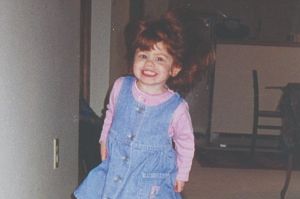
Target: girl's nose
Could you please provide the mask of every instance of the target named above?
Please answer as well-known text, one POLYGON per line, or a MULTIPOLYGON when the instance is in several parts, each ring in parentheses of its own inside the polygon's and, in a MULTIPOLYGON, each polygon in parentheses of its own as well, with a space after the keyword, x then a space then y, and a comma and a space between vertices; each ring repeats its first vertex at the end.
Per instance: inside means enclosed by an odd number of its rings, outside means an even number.
POLYGON ((154 61, 151 59, 147 59, 145 63, 145 66, 152 67, 154 66, 154 61))

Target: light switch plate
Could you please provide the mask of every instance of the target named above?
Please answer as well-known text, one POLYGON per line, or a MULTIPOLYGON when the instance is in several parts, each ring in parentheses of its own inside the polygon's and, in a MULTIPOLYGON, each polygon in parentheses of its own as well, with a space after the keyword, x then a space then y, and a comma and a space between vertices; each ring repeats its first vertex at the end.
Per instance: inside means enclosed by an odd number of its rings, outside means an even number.
POLYGON ((59 166, 59 140, 58 138, 54 138, 53 141, 53 169, 57 169, 59 166))

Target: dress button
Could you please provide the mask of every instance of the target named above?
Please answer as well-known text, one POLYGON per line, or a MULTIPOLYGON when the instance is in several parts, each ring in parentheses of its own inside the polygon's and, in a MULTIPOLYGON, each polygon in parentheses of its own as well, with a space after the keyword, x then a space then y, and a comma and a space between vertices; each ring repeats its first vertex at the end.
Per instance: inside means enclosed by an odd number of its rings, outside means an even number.
POLYGON ((120 158, 124 161, 126 161, 130 158, 127 156, 122 156, 122 158, 120 158))
POLYGON ((115 176, 113 180, 115 181, 113 182, 119 182, 123 179, 119 176, 115 176))
POLYGON ((132 141, 134 140, 135 136, 134 134, 130 134, 126 136, 132 141))
POLYGON ((137 105, 136 110, 138 113, 142 113, 145 109, 145 107, 143 106, 138 106, 137 105))

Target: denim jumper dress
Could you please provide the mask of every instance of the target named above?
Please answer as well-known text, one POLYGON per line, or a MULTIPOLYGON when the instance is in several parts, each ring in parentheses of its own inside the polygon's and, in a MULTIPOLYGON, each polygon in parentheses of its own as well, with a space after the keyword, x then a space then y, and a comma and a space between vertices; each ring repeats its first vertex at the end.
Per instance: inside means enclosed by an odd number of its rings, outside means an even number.
POLYGON ((176 160, 176 155, 172 145, 172 141, 169 136, 168 131, 172 116, 176 108, 183 101, 177 93, 165 102, 155 106, 146 106, 136 101, 132 94, 132 87, 135 79, 129 76, 124 78, 122 87, 119 94, 112 124, 107 142, 108 156, 102 163, 92 170, 86 178, 74 192, 77 199, 181 199, 180 194, 175 192, 174 189, 177 171, 176 160))

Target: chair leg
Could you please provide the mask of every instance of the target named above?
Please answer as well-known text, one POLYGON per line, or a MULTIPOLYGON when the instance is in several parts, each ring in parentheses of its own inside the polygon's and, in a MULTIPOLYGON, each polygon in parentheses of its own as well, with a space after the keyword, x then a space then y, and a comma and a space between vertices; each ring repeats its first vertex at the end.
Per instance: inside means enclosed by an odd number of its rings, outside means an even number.
POLYGON ((255 154, 257 137, 257 127, 254 127, 254 129, 252 133, 251 140, 250 153, 250 157, 253 158, 254 158, 255 154))
POLYGON ((253 88, 253 122, 252 135, 250 152, 251 158, 254 158, 256 146, 257 135, 258 123, 258 118, 259 102, 258 85, 258 81, 257 72, 256 70, 252 70, 253 88))
POLYGON ((286 177, 285 182, 280 194, 281 195, 281 199, 284 199, 285 197, 285 195, 287 191, 291 177, 292 170, 293 164, 293 154, 291 153, 289 153, 288 158, 288 163, 286 173, 286 177))

